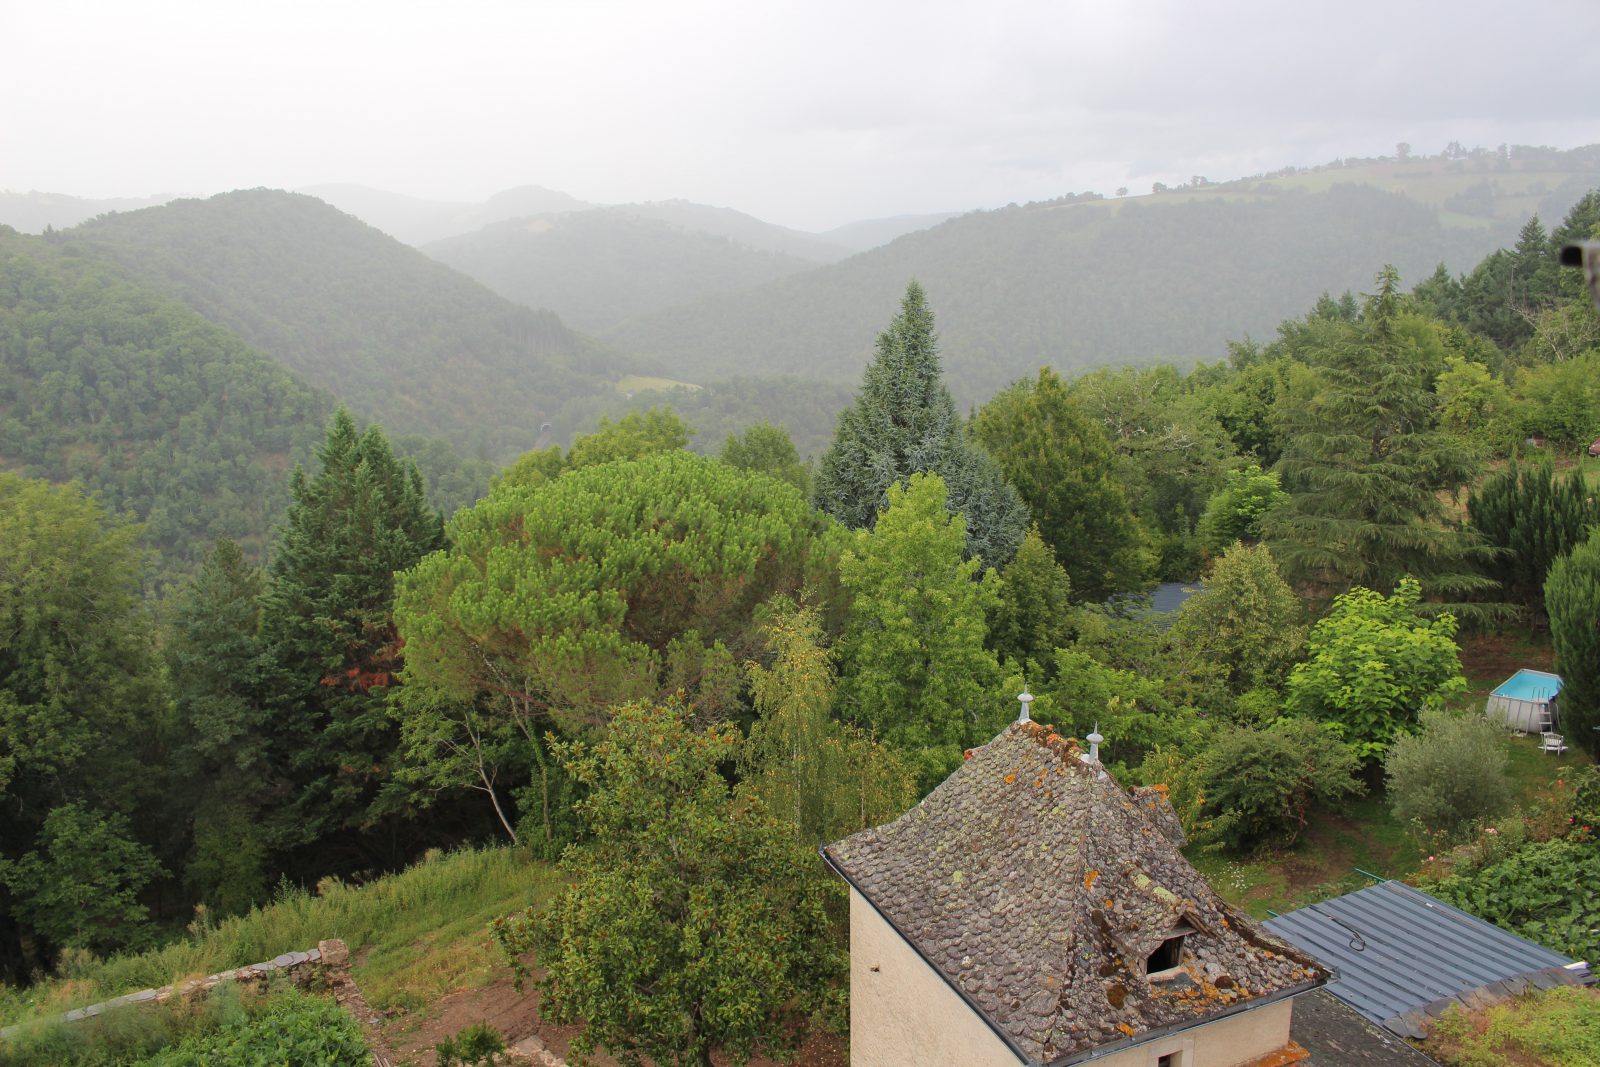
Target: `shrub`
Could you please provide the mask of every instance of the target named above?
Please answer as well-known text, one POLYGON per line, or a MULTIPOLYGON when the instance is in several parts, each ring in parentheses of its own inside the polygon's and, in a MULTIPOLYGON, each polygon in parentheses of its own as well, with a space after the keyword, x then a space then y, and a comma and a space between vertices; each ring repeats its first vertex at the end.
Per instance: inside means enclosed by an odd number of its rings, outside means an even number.
POLYGON ((228 1024, 213 1032, 193 1036, 134 1067, 209 1067, 214 1064, 227 1064, 239 1067, 273 1067, 280 1064, 315 1064, 319 1067, 367 1067, 372 1057, 356 1021, 332 1001, 300 992, 286 991, 273 998, 269 1008, 256 1017, 228 1024))
POLYGON ((486 1022, 479 1022, 465 1027, 453 1036, 436 1044, 437 1067, 494 1067, 500 1054, 507 1050, 502 1034, 497 1029, 486 1022))
POLYGON ((1359 764, 1354 752, 1323 728, 1305 720, 1285 718, 1265 727, 1232 727, 1222 731, 1208 748, 1187 763, 1169 751, 1154 752, 1142 767, 1146 779, 1164 781, 1192 839, 1230 851, 1243 851, 1260 846, 1293 844, 1306 824, 1308 811, 1315 803, 1329 804, 1360 793, 1364 788, 1354 776, 1359 764))
POLYGON ((1431 709, 1422 714, 1420 733, 1397 737, 1384 762, 1390 806, 1398 822, 1458 841, 1478 824, 1507 810, 1512 800, 1502 730, 1487 718, 1431 709))
POLYGON ((1355 746, 1363 760, 1382 756, 1397 735, 1411 731, 1422 708, 1443 706, 1444 700, 1466 688, 1455 639, 1456 619, 1447 613, 1425 620, 1420 613, 1421 587, 1415 579, 1403 578, 1389 598, 1360 586, 1337 598, 1330 612, 1313 627, 1306 646, 1311 658, 1293 668, 1288 681, 1289 706, 1298 713, 1335 724, 1344 740, 1355 746))
POLYGON ((1529 843, 1507 856, 1469 873, 1451 875, 1426 886, 1427 891, 1443 900, 1546 947, 1580 960, 1600 958, 1600 895, 1588 890, 1600 882, 1600 849, 1587 833, 1565 838, 1529 843))
POLYGON ((1223 485, 1209 500, 1195 532, 1203 547, 1212 554, 1220 554, 1236 541, 1254 541, 1260 538, 1259 520, 1262 515, 1288 500, 1288 494, 1282 489, 1278 474, 1263 472, 1259 466, 1251 465, 1247 469, 1227 471, 1223 485))

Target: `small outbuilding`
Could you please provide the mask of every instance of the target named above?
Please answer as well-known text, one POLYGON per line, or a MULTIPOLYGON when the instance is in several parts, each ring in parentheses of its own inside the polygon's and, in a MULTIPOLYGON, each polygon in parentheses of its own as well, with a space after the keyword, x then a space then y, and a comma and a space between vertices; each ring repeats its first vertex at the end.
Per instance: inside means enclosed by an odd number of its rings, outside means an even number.
POLYGON ((1491 693, 1486 706, 1486 714, 1494 720, 1503 722, 1508 728, 1527 733, 1550 733, 1558 730, 1557 698, 1562 687, 1562 677, 1552 673, 1529 669, 1520 669, 1491 693))

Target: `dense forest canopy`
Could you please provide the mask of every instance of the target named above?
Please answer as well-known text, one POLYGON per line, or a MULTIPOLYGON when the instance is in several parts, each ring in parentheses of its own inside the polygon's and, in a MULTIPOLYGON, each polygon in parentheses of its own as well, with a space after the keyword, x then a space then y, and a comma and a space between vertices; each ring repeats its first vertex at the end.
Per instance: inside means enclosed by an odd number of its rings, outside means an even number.
POLYGON ((555 316, 514 305, 398 242, 308 196, 254 189, 104 217, 54 237, 84 255, 109 258, 265 352, 292 371, 398 433, 441 434, 465 452, 499 460, 533 444, 567 399, 607 391, 626 368, 621 358, 569 331, 555 316))

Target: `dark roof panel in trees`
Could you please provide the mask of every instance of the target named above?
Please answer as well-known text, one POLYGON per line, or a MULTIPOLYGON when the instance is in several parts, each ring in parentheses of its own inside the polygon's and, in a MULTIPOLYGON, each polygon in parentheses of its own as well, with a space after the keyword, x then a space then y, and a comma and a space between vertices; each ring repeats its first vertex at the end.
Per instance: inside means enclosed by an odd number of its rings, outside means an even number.
POLYGON ((1076 743, 1036 723, 1023 721, 984 746, 915 808, 895 821, 824 848, 827 859, 1027 1062, 1071 1063, 1095 1050, 1136 1043, 1306 990, 1327 980, 1326 972, 1310 957, 1261 931, 1252 920, 1228 906, 1180 854, 1173 839, 1176 818, 1151 818, 1171 805, 1148 790, 1132 797, 1096 764, 1086 763, 1076 743), (1180 968, 1164 980, 1146 977, 1145 962, 1170 936, 1186 930, 1180 968))
POLYGON ((1416 1033, 1419 1016, 1409 1015, 1439 1004, 1479 989, 1499 998, 1526 988, 1526 983, 1501 986, 1508 981, 1543 973, 1549 981, 1578 981, 1588 973, 1566 969, 1574 961, 1396 881, 1387 881, 1271 919, 1266 927, 1338 972, 1328 990, 1367 1018, 1402 1034, 1416 1033))

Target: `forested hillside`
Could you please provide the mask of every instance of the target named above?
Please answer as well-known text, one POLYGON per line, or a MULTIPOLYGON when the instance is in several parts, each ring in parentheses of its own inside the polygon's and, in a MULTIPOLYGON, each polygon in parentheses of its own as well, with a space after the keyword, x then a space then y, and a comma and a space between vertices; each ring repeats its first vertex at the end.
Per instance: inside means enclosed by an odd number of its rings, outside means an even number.
POLYGON ((58 482, 76 479, 97 492, 113 511, 128 513, 146 524, 146 541, 159 552, 159 575, 170 576, 189 567, 217 535, 234 538, 261 556, 271 529, 288 501, 287 472, 295 461, 307 458, 334 401, 171 298, 129 282, 110 266, 41 239, 0 228, 0 469, 58 482))
POLYGON ((768 250, 646 214, 631 206, 537 216, 494 224, 476 232, 433 243, 423 249, 428 255, 476 280, 502 296, 530 308, 547 308, 578 329, 596 331, 614 326, 626 319, 725 291, 769 281, 813 268, 819 260, 768 250))
POLYGON ((1047 203, 969 214, 828 267, 629 321, 605 334, 622 348, 664 364, 673 376, 695 381, 737 373, 793 373, 840 378, 857 374, 870 350, 881 308, 915 275, 941 309, 946 367, 959 402, 986 397, 1003 383, 1047 363, 1064 372, 1138 360, 1215 357, 1231 337, 1263 333, 1326 290, 1358 289, 1370 282, 1372 263, 1393 260, 1407 277, 1428 273, 1440 262, 1469 264, 1511 235, 1495 231, 1446 228, 1432 209, 1398 194, 1342 184, 1323 191, 1177 201, 1047 203))
POLYGON ((61 236, 66 247, 84 256, 105 256, 226 327, 311 383, 336 395, 360 415, 381 421, 392 433, 440 433, 462 450, 502 459, 534 443, 566 399, 608 391, 622 360, 570 331, 553 315, 519 307, 402 244, 308 196, 253 189, 100 218, 61 236))

